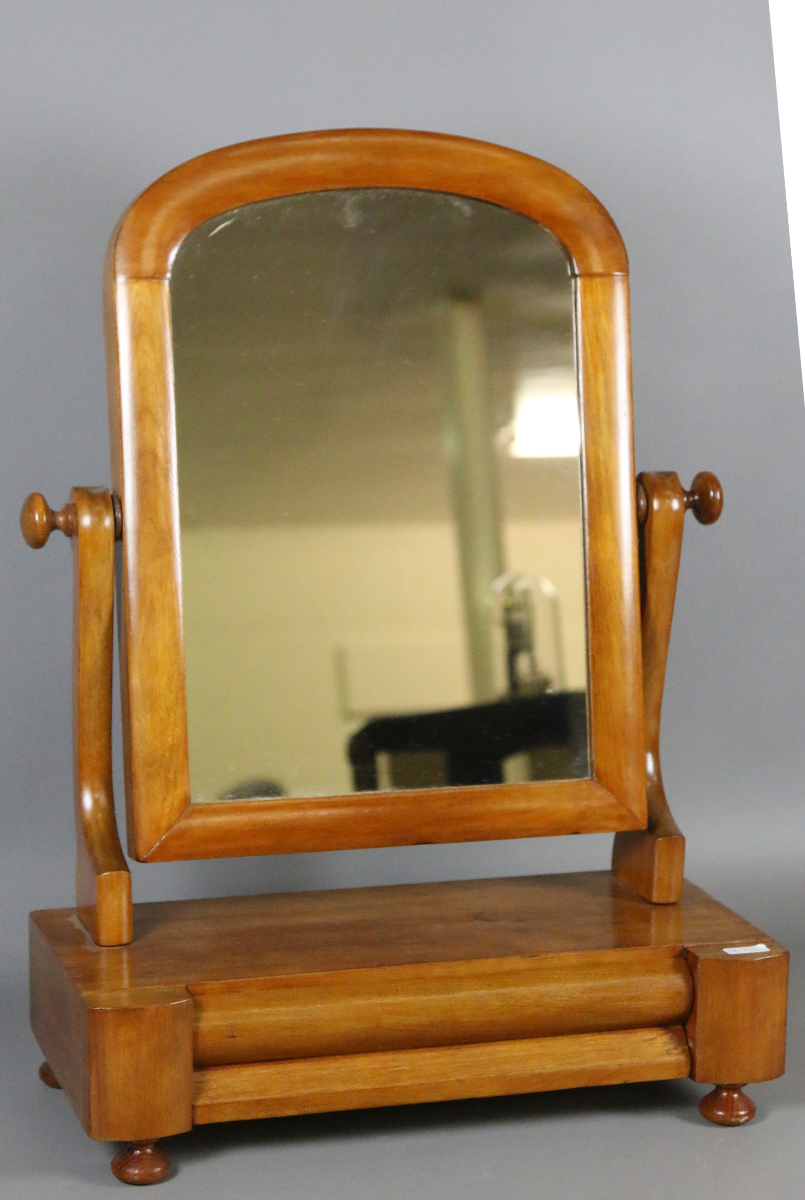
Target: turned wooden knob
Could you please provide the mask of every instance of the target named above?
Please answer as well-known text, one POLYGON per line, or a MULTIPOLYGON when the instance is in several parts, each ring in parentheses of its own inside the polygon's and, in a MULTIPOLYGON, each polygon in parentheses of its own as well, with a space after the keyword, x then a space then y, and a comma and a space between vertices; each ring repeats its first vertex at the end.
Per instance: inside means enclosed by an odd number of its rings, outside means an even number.
POLYGON ((723 494, 720 482, 712 472, 703 471, 696 475, 689 491, 685 493, 685 509, 691 509, 699 522, 705 525, 711 524, 718 520, 723 508, 723 494))
POLYGON ((44 546, 53 530, 58 529, 68 537, 72 537, 75 533, 76 515, 75 504, 67 503, 62 510, 54 512, 40 493, 31 493, 24 502, 20 514, 20 524, 23 536, 29 546, 36 549, 44 546))

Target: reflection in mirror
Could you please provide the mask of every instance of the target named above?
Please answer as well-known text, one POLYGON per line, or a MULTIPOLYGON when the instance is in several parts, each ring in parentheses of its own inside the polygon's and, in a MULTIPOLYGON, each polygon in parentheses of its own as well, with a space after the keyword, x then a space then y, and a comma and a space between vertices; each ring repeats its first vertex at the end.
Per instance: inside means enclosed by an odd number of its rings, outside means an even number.
POLYGON ((244 206, 197 228, 180 246, 171 276, 184 632, 192 799, 197 801, 588 776, 587 649, 578 398, 574 354, 573 288, 565 252, 548 232, 526 217, 485 202, 423 191, 368 189, 298 195, 244 206))

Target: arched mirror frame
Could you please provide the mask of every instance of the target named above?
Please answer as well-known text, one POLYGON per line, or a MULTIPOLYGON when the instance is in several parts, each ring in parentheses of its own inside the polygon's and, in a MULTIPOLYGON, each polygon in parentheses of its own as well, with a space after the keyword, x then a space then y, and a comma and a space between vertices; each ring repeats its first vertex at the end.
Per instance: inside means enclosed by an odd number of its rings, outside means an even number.
POLYGON ((630 371, 628 265, 623 243, 611 218, 589 191, 561 170, 518 152, 461 138, 399 131, 359 130, 294 135, 231 146, 191 160, 155 182, 130 207, 110 240, 105 271, 105 305, 113 478, 124 511, 119 583, 122 709, 129 852, 140 862, 626 830, 646 827, 645 761, 630 371), (431 190, 492 202, 534 219, 555 235, 568 251, 573 279, 576 345, 582 416, 583 512, 588 610, 588 693, 592 777, 588 779, 191 804, 182 626, 178 496, 169 283, 172 263, 182 240, 199 225, 240 205, 318 190, 374 187, 431 190))

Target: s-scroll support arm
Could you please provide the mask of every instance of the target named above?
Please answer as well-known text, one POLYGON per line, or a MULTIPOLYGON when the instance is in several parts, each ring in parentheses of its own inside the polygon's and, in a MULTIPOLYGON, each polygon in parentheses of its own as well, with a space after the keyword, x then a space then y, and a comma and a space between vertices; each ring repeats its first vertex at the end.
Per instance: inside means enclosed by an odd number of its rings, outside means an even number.
POLYGON ((119 840, 113 802, 111 740, 114 612, 114 542, 122 530, 122 514, 119 503, 105 488, 75 488, 63 510, 53 513, 42 495, 35 493, 27 498, 21 510, 21 529, 28 545, 41 549, 56 528, 72 540, 74 577, 73 627, 74 637, 73 704, 74 719, 74 792, 77 845, 76 890, 78 915, 98 946, 120 946, 132 941, 132 906, 130 873, 119 840))
POLYGON ((701 524, 713 524, 723 509, 723 493, 717 477, 709 472, 699 472, 687 492, 674 472, 642 473, 637 480, 637 511, 640 563, 641 619, 648 820, 647 830, 615 834, 612 867, 615 877, 653 903, 675 903, 681 898, 684 864, 685 840, 671 813, 664 790, 660 768, 659 743, 662 701, 686 510, 692 510, 701 524))

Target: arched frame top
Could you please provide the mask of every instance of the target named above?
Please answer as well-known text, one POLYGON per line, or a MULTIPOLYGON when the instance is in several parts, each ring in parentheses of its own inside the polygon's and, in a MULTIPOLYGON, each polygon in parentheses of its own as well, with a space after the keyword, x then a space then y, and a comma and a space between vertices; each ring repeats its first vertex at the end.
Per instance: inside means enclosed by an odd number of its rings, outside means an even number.
POLYGON ((119 595, 124 764, 129 851, 141 862, 638 829, 646 826, 645 757, 629 341, 628 260, 619 232, 605 209, 585 187, 554 166, 509 149, 444 135, 376 129, 302 134, 244 143, 195 158, 160 178, 131 205, 110 240, 105 269, 105 312, 113 481, 123 503, 123 540, 119 595), (192 804, 190 795, 182 617, 172 339, 169 282, 172 262, 183 239, 200 224, 242 205, 305 192, 366 187, 402 187, 451 193, 498 204, 538 221, 565 246, 574 276, 575 333, 582 415, 582 459, 588 615, 588 690, 592 778, 577 780, 192 804))
POLYGON ((116 277, 168 279, 176 252, 184 238, 199 225, 229 209, 258 201, 305 192, 347 188, 404 187, 459 194, 514 209, 550 229, 567 248, 575 276, 628 274, 628 262, 621 236, 607 211, 585 187, 559 168, 523 153, 482 142, 437 134, 388 130, 351 130, 308 133, 258 140, 216 150, 186 162, 157 180, 129 208, 111 242, 116 277))

